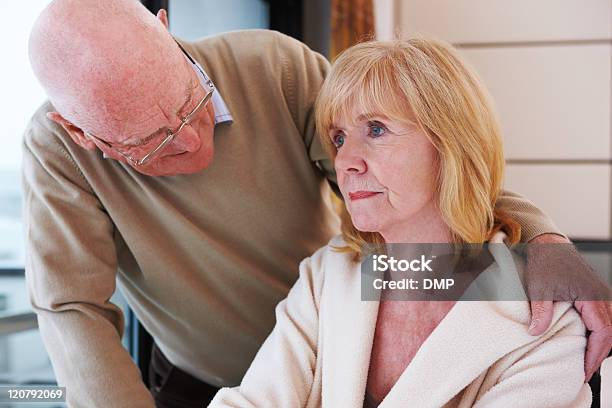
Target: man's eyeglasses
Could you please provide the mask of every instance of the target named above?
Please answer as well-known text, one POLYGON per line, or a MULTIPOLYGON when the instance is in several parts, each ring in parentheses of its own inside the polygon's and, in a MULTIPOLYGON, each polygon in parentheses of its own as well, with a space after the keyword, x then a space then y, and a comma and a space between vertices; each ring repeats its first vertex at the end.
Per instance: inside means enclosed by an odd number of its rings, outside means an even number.
POLYGON ((213 83, 205 74, 201 68, 185 50, 177 43, 179 47, 189 61, 197 75, 200 82, 206 91, 205 95, 194 108, 190 113, 185 116, 179 116, 181 124, 174 130, 168 128, 164 131, 166 135, 159 144, 140 159, 135 158, 130 155, 123 152, 120 147, 135 147, 143 145, 150 141, 150 137, 145 138, 134 144, 127 145, 110 143, 90 133, 85 132, 86 136, 97 141, 121 155, 133 166, 142 166, 148 163, 154 158, 167 146, 173 141, 175 137, 199 115, 206 106, 212 97, 215 88, 213 83))

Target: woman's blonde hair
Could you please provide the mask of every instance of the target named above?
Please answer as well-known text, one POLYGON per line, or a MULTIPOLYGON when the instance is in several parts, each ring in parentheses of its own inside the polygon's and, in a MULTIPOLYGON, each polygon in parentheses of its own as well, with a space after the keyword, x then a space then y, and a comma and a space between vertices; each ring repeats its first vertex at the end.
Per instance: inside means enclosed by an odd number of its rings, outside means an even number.
MULTIPOLYGON (((347 49, 336 60, 322 87, 316 103, 316 125, 323 144, 334 159, 337 151, 329 136, 329 132, 341 117, 350 119, 353 107, 362 107, 365 113, 377 113, 398 121, 407 121, 411 113, 436 149, 439 156, 439 171, 437 178, 440 211, 456 243, 483 243, 499 230, 503 228, 512 244, 520 240, 520 226, 495 206, 503 182, 504 160, 502 139, 499 124, 487 93, 478 76, 462 60, 452 46, 442 41, 420 38, 404 40, 363 42, 347 49)), ((385 240, 377 233, 360 231, 355 228, 346 207, 341 207, 342 233, 348 246, 342 250, 353 252, 358 260, 366 244, 382 244, 385 240)))

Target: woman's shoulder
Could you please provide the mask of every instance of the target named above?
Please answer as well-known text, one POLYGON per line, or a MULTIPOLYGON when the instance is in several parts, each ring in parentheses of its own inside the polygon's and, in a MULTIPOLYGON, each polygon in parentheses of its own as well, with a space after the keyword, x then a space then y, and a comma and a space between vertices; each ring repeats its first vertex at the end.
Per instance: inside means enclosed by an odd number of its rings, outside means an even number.
POLYGON ((353 253, 342 249, 347 247, 347 243, 340 233, 330 239, 327 244, 316 250, 308 259, 320 261, 331 262, 337 263, 338 262, 342 262, 357 263, 353 261, 353 253))
MULTIPOLYGON (((519 289, 524 298, 508 296, 501 296, 496 300, 523 300, 523 302, 499 302, 500 305, 504 305, 508 312, 513 311, 516 315, 520 315, 525 319, 529 320, 531 315, 527 294, 525 293, 522 281, 518 276, 525 273, 523 272, 525 260, 522 257, 515 254, 513 249, 505 243, 506 235, 500 231, 490 239, 488 248, 493 257, 498 268, 504 271, 504 276, 512 276, 516 279, 514 283, 519 289)), ((560 331, 565 332, 569 331, 573 334, 584 335, 585 327, 583 322, 578 313, 571 303, 558 301, 553 303, 553 317, 549 332, 554 333, 560 331)), ((506 278, 504 282, 504 290, 508 290, 509 285, 506 278)))
MULTIPOLYGON (((546 331, 539 337, 546 338, 557 336, 586 336, 586 328, 576 309, 568 302, 553 302, 553 311, 550 324, 546 331)), ((527 331, 531 318, 531 309, 528 301, 493 301, 491 302, 476 302, 493 311, 498 320, 503 320, 511 322, 518 325, 525 334, 525 339, 534 339, 528 336, 527 331)))
POLYGON ((310 256, 302 260, 299 266, 299 277, 294 287, 298 286, 303 288, 307 288, 318 306, 320 302, 326 287, 332 287, 337 289, 344 286, 348 279, 355 279, 354 271, 359 267, 359 264, 353 260, 352 253, 343 252, 339 249, 346 245, 341 236, 334 236, 328 243, 317 250, 310 256))
POLYGON ((348 247, 341 235, 336 235, 329 240, 327 244, 321 247, 310 256, 304 259, 301 264, 302 269, 307 268, 309 272, 315 278, 323 279, 326 274, 332 273, 336 276, 351 273, 359 266, 359 262, 354 259, 354 254, 344 249, 348 247))

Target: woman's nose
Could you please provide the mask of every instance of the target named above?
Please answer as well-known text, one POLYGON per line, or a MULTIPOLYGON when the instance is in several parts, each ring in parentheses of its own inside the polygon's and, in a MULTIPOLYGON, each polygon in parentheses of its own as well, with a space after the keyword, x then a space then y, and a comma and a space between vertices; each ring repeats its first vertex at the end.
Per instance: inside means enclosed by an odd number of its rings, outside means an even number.
POLYGON ((367 172, 367 165, 364 159, 362 146, 360 146, 358 142, 350 142, 346 141, 338 150, 336 158, 336 163, 337 171, 342 171, 348 174, 361 174, 367 172))

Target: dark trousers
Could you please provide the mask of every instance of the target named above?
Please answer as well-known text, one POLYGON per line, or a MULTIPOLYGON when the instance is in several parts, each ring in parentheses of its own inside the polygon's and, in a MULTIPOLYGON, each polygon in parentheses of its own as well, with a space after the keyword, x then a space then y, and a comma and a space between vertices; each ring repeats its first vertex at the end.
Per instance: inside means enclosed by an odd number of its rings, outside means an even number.
POLYGON ((154 343, 149 368, 149 374, 150 390, 158 408, 199 408, 206 407, 211 401, 218 390, 218 388, 197 379, 176 367, 171 364, 154 343))

